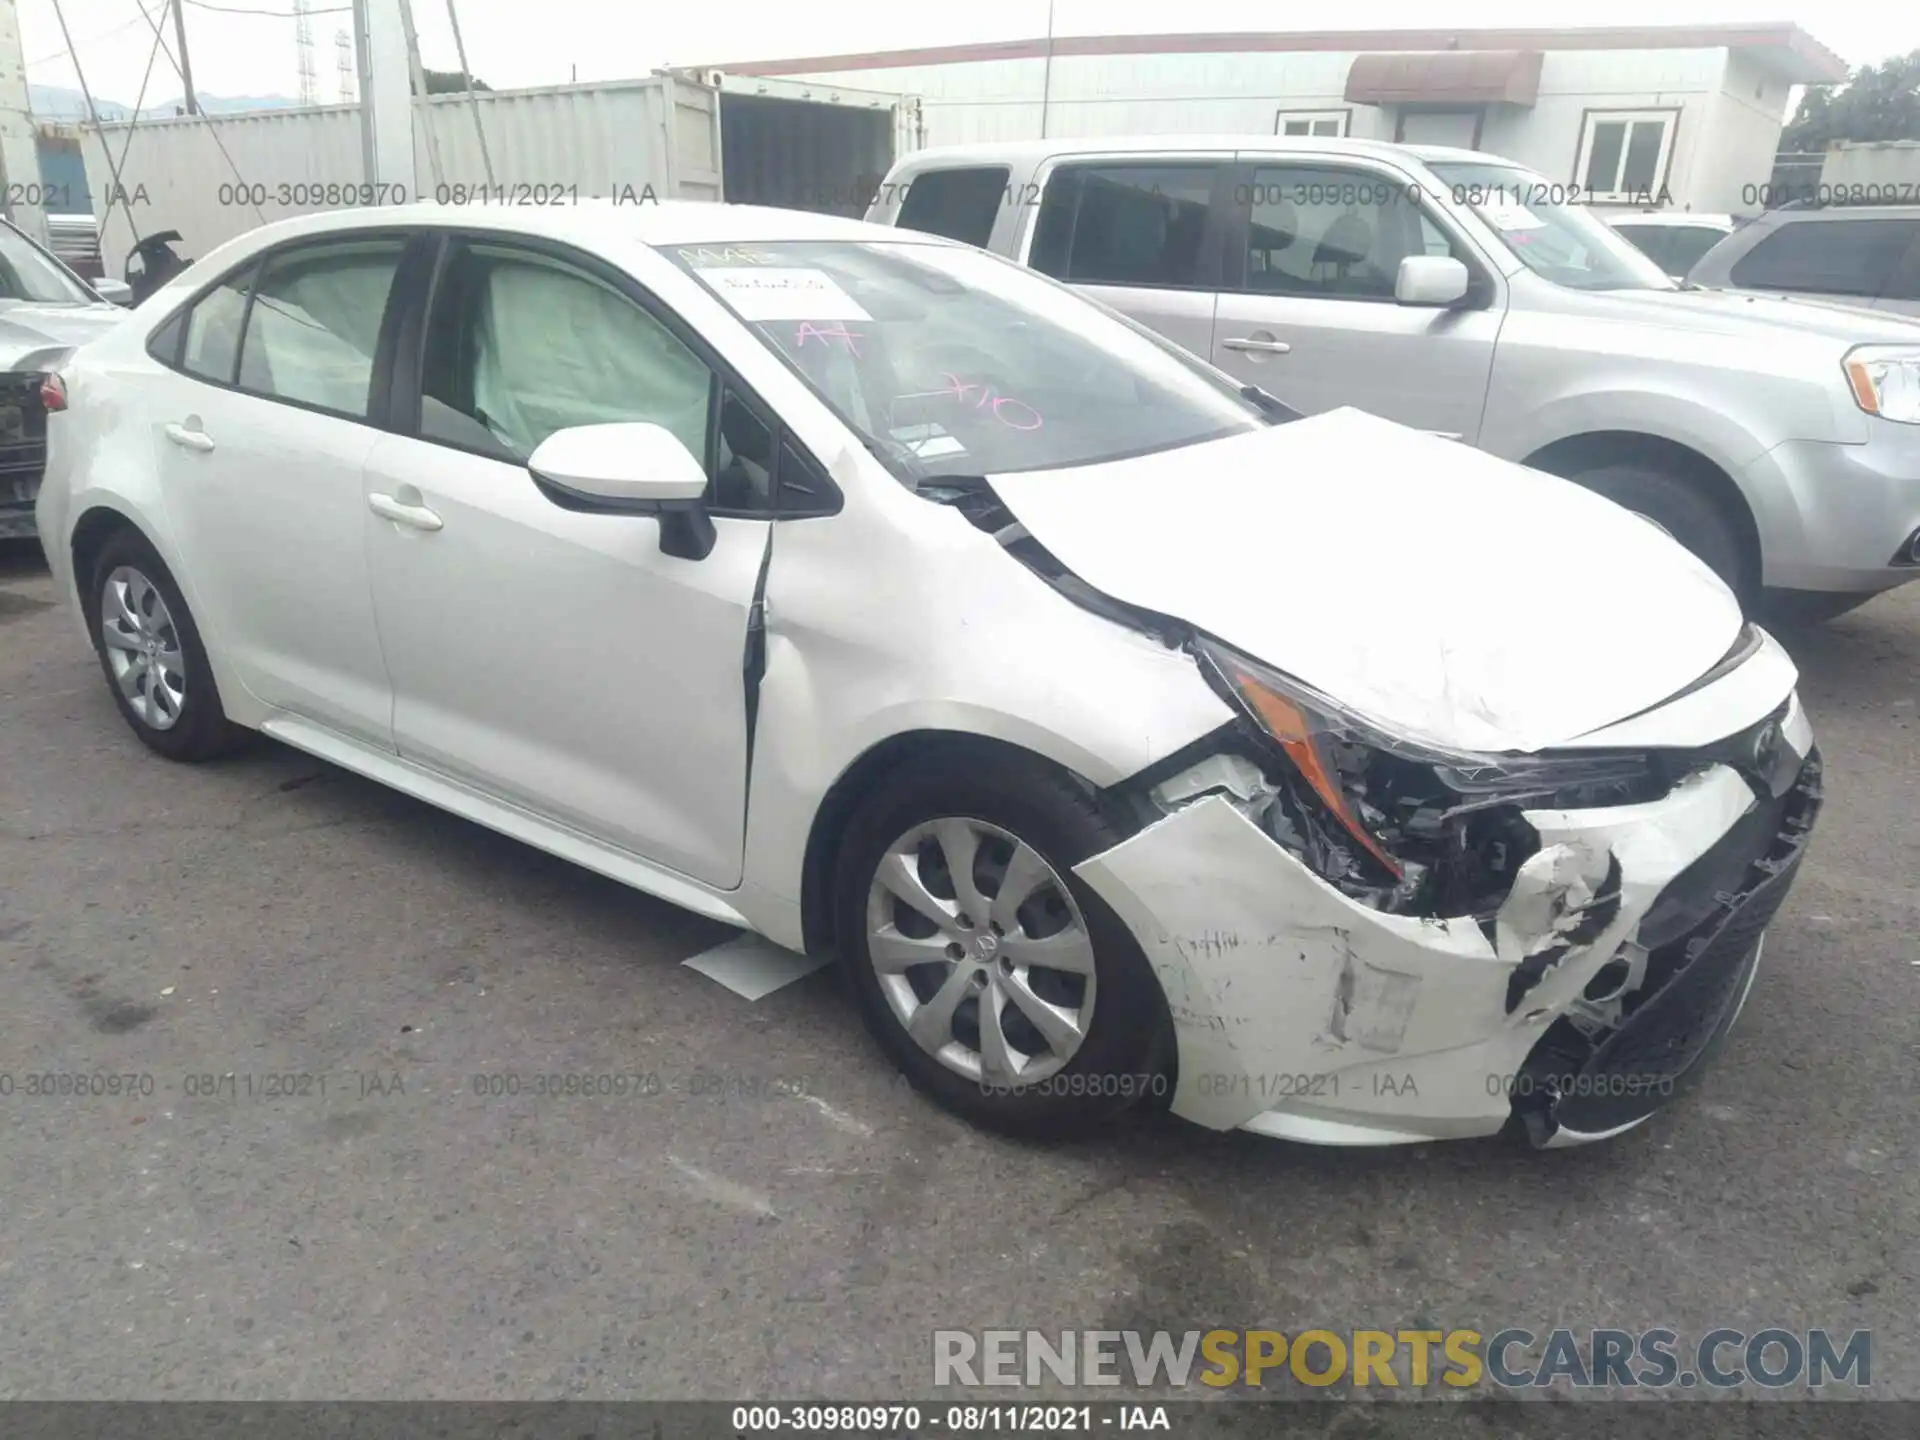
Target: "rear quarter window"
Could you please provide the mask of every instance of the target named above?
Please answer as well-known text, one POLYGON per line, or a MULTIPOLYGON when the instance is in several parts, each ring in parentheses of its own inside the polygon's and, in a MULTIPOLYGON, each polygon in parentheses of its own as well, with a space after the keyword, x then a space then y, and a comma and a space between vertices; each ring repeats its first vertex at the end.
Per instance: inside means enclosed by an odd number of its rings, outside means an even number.
POLYGON ((1005 167, 976 167, 922 172, 911 180, 896 222, 896 227, 927 233, 984 248, 988 245, 1001 204, 1006 198, 1010 171, 1005 167))
POLYGON ((1732 266, 1729 276, 1732 285, 1743 289, 1780 290, 1872 298, 1881 295, 1894 275, 1895 266, 1920 228, 1913 220, 1864 218, 1826 221, 1814 220, 1784 224, 1762 239, 1732 266))

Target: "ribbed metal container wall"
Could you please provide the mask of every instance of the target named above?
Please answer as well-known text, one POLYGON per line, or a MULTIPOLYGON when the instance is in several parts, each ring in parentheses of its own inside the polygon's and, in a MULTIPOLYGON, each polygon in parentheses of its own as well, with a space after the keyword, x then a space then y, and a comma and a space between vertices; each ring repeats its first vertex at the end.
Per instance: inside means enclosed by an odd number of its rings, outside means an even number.
MULTIPOLYGON (((101 223, 108 272, 118 276, 135 237, 177 229, 180 255, 195 258, 264 222, 367 201, 358 106, 348 105, 109 125, 83 134, 89 184, 101 223)), ((481 93, 477 105, 497 185, 576 187, 579 197, 640 194, 651 184, 659 198, 720 199, 718 91, 657 75, 638 81, 537 90, 481 93)), ((467 97, 453 94, 421 102, 434 142, 417 126, 416 199, 434 199, 442 186, 484 188, 488 176, 467 97)))

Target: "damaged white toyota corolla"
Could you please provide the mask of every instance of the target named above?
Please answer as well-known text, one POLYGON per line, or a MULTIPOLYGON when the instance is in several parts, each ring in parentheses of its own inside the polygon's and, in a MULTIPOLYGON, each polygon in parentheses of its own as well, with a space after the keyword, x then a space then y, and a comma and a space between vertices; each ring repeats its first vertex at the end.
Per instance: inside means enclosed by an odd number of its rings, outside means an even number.
POLYGON ((271 224, 217 250, 47 379, 50 459, 38 527, 129 725, 162 755, 200 760, 252 728, 694 910, 841 957, 874 1034, 913 1080, 956 1110, 1008 1129, 1073 1132, 1156 1096, 1200 1124, 1326 1143, 1386 1143, 1512 1130, 1543 1146, 1609 1135, 1642 1121, 1699 1069, 1740 1010, 1820 807, 1820 768, 1789 660, 1708 570, 1651 525, 1574 485, 1348 410, 1305 421, 1098 306, 987 254, 920 235, 785 212, 672 204, 551 210, 379 210, 271 224))

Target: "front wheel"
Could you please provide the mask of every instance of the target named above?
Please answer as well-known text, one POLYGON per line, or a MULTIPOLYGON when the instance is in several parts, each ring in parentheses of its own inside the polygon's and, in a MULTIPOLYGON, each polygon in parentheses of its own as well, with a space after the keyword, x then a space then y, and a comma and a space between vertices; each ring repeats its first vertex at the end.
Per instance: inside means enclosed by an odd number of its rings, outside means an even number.
POLYGON ((984 754, 935 770, 898 772, 883 779, 849 824, 836 876, 836 927, 841 953, 868 1027, 910 1081, 949 1108, 992 1129, 1031 1136, 1060 1137, 1090 1132, 1169 1083, 1155 1059, 1166 1012, 1158 983, 1126 925, 1072 872, 1073 865, 1120 840, 1084 792, 1040 763, 984 754))
POLYGON ((1736 595, 1746 598, 1750 586, 1738 533, 1715 500, 1687 480, 1650 465, 1625 463, 1601 466, 1569 476, 1576 483, 1610 499, 1659 528, 1713 570, 1736 595))

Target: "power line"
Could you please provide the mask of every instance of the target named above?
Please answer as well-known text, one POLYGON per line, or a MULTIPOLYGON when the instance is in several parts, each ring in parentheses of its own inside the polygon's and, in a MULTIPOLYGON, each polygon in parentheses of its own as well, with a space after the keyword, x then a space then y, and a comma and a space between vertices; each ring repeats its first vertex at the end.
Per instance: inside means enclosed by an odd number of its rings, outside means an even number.
MULTIPOLYGON (((284 19, 296 19, 295 12, 272 10, 253 7, 232 6, 214 3, 209 0, 186 0, 197 8, 225 14, 260 16, 284 19)), ((305 13, 312 15, 343 13, 350 13, 352 6, 337 6, 309 10, 305 13)))
MULTIPOLYGON (((90 44, 117 34, 141 22, 142 16, 81 40, 78 44, 90 44)), ((46 56, 24 62, 27 67, 35 67, 66 57, 72 53, 71 49, 64 48, 46 56)))

